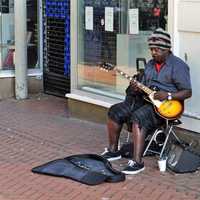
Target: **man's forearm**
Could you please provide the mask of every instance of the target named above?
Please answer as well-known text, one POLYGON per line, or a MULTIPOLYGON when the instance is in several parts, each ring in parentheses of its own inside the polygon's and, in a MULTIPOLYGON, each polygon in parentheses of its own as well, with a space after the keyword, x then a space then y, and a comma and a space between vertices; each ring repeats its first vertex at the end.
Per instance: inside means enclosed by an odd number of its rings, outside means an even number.
POLYGON ((191 97, 192 95, 192 90, 182 90, 175 93, 172 93, 172 99, 180 100, 184 100, 191 97))

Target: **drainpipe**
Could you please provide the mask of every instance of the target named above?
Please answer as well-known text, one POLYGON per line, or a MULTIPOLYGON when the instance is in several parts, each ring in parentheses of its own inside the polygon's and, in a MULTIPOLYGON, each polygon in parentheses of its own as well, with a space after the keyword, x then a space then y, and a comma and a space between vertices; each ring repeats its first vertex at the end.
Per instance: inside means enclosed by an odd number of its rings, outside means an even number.
POLYGON ((26 99, 28 95, 27 82, 27 15, 26 0, 14 0, 14 7, 15 13, 14 17, 15 25, 15 93, 16 99, 26 99))

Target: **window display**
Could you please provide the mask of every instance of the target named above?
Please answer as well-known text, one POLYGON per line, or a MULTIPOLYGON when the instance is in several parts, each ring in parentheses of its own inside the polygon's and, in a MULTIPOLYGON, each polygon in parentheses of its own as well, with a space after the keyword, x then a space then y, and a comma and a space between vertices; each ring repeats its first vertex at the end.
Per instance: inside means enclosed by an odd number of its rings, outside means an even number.
POLYGON ((138 59, 143 60, 147 60, 150 58, 150 54, 148 50, 147 39, 153 30, 159 27, 166 29, 167 25, 168 1, 166 0, 102 0, 79 0, 78 3, 78 60, 78 89, 115 98, 123 98, 125 90, 129 83, 128 80, 125 80, 119 76, 113 71, 109 72, 101 71, 98 67, 104 63, 108 63, 113 65, 117 65, 117 67, 129 74, 132 75, 136 72, 137 67, 144 67, 144 63, 138 62, 139 66, 136 65, 138 59), (93 11, 89 13, 87 12, 88 8, 93 11))

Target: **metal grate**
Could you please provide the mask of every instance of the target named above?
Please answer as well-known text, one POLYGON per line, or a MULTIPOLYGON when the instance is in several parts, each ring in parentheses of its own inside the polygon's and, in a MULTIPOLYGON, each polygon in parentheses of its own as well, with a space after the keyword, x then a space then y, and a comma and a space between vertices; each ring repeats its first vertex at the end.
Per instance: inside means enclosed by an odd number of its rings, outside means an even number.
POLYGON ((44 89, 46 93, 54 94, 59 96, 63 96, 70 91, 70 0, 46 0, 44 6, 44 65, 44 89))

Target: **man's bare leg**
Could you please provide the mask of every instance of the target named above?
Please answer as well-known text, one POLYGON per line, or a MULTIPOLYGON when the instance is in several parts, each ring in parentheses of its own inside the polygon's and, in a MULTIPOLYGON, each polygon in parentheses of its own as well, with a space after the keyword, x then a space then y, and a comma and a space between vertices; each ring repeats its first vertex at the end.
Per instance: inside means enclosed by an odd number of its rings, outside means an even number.
POLYGON ((120 134, 122 127, 122 125, 119 125, 115 122, 109 118, 107 123, 107 127, 109 140, 109 150, 112 152, 114 152, 118 150, 118 142, 120 134))
POLYGON ((140 129, 138 123, 133 123, 132 127, 133 139, 134 150, 133 155, 133 160, 139 163, 142 163, 142 157, 144 146, 145 140, 145 136, 144 131, 140 129))
POLYGON ((133 123, 132 127, 133 139, 133 156, 133 160, 130 160, 128 163, 127 167, 125 167, 122 171, 123 173, 131 175, 137 174, 141 172, 145 169, 144 164, 142 161, 142 156, 144 145, 144 140, 145 136, 144 135, 144 131, 142 130, 140 130, 138 123, 133 123))

